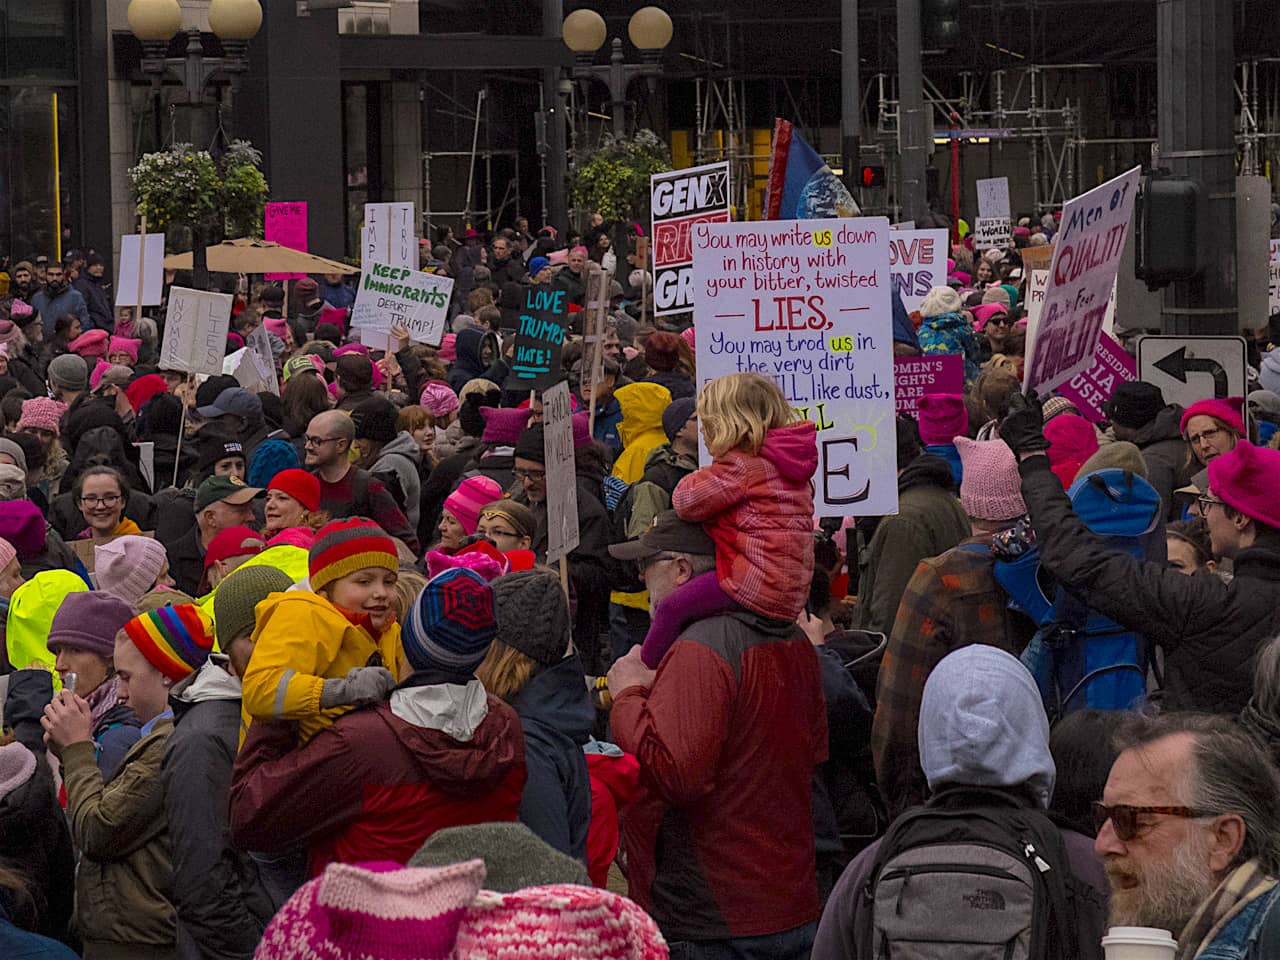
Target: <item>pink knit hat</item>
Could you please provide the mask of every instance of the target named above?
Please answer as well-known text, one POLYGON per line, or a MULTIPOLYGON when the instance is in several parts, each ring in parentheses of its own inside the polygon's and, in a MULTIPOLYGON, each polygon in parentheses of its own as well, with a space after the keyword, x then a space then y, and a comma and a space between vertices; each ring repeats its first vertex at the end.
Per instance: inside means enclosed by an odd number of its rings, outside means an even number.
POLYGON ((1280 488, 1280 451, 1257 447, 1246 440, 1240 440, 1232 450, 1211 460, 1208 466, 1210 492, 1235 509, 1254 520, 1272 527, 1280 528, 1280 500, 1276 496, 1276 490, 1280 488))
POLYGON ((1222 399, 1206 399, 1195 402, 1186 408, 1180 422, 1180 432, 1186 437, 1188 421, 1195 416, 1206 416, 1214 418, 1233 430, 1241 437, 1247 436, 1242 417, 1244 398, 1238 396, 1222 399))
POLYGON ((106 356, 109 334, 104 330, 90 330, 69 343, 68 348, 73 352, 87 358, 106 356))
POLYGON ((588 446, 594 441, 590 431, 590 415, 588 410, 572 414, 573 442, 575 450, 588 446))
POLYGON ((540 960, 563 957, 578 960, 667 960, 669 950, 655 922, 633 901, 607 890, 563 884, 528 888, 505 894, 483 890, 466 911, 457 935, 455 956, 469 960, 540 960))
POLYGON ((0 538, 0 571, 3 571, 17 556, 15 547, 7 540, 0 538))
POLYGON ((268 924, 255 953, 255 960, 362 960, 373 957, 389 960, 448 960, 453 957, 458 928, 465 911, 479 892, 485 873, 483 860, 473 860, 444 867, 400 869, 392 864, 367 865, 330 864, 322 874, 301 886, 268 924))
POLYGON ((95 576, 99 590, 117 597, 134 606, 153 587, 167 561, 166 549, 157 539, 136 535, 125 535, 94 548, 95 576))
POLYGON ((481 407, 480 409, 485 425, 481 438, 481 442, 513 445, 517 442, 520 434, 528 424, 530 414, 527 408, 509 408, 481 407))
POLYGON ((18 742, 12 742, 0 748, 0 799, 4 798, 30 780, 36 769, 36 758, 30 749, 18 742))
POLYGON ((981 520, 1004 521, 1020 517, 1028 512, 1020 491, 1020 478, 1016 458, 1003 440, 975 441, 958 435, 954 441, 962 462, 963 474, 960 490, 960 502, 969 517, 981 520))
POLYGON ((35 397, 22 402, 22 411, 17 430, 29 427, 51 431, 56 436, 60 436, 60 420, 67 410, 67 405, 62 402, 43 397, 35 397))
POLYGON ((107 352, 108 355, 119 352, 125 353, 129 356, 131 364, 136 364, 138 360, 138 353, 142 340, 116 336, 110 336, 107 352))
POLYGON ((456 348, 456 343, 457 335, 452 333, 447 333, 443 335, 440 347, 438 349, 438 356, 441 361, 447 364, 455 362, 457 357, 456 348))
POLYGON ((1052 469, 1062 482, 1064 489, 1070 487, 1083 464, 1098 450, 1099 445, 1096 432, 1091 424, 1080 416, 1071 414, 1060 414, 1044 425, 1044 435, 1051 442, 1047 454, 1052 469))
POLYGON ((968 430, 968 415, 962 394, 925 394, 920 399, 918 405, 918 423, 921 440, 927 445, 950 444, 955 437, 966 434, 968 430))
POLYGON ((268 332, 282 339, 284 339, 288 331, 287 322, 284 318, 263 317, 263 326, 268 332))
POLYGON ((439 380, 432 380, 425 383, 422 389, 420 397, 420 403, 432 416, 437 418, 446 416, 460 407, 460 401, 452 389, 446 382, 439 380))
POLYGON ((496 481, 486 476, 475 476, 464 479, 454 491, 444 500, 444 507, 461 525, 468 536, 474 534, 477 527, 480 511, 486 505, 502 498, 502 488, 496 481))
POLYGON ((970 312, 974 315, 974 329, 981 332, 991 317, 997 314, 1007 315, 1008 309, 1005 304, 988 302, 972 308, 970 312))
POLYGON ((691 326, 681 332, 680 336, 682 337, 691 349, 696 349, 695 338, 695 327, 691 326))

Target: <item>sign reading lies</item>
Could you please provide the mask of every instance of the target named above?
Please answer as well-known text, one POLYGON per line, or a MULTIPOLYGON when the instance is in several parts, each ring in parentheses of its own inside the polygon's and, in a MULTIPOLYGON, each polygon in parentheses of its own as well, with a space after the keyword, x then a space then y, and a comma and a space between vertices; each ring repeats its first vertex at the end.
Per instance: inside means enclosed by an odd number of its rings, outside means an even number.
POLYGON ((170 370, 196 374, 216 375, 222 373, 233 297, 225 294, 175 287, 170 288, 164 334, 158 366, 162 370, 170 370))

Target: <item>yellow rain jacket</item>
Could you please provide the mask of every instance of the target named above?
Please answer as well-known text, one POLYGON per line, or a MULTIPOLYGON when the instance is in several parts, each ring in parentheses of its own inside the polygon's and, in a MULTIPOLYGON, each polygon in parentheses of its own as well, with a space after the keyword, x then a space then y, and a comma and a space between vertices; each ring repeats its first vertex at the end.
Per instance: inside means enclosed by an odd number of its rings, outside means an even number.
MULTIPOLYGON (((45 570, 37 573, 15 591, 10 599, 6 623, 6 648, 9 661, 14 670, 21 670, 38 663, 53 668, 56 656, 46 647, 52 620, 62 602, 70 593, 89 590, 88 586, 81 577, 67 570, 45 570)), ((59 679, 55 673, 55 688, 59 679)))
MULTIPOLYGON (((259 554, 251 557, 239 566, 237 570, 254 566, 269 566, 280 570, 296 584, 309 576, 308 550, 292 545, 282 544, 270 547, 259 554)), ((214 599, 217 592, 216 588, 197 602, 213 622, 214 620, 214 599)), ((222 652, 220 646, 215 644, 215 650, 222 652)))
POLYGON ((324 679, 344 678, 351 669, 379 664, 397 675, 401 644, 399 623, 393 623, 377 638, 322 596, 308 591, 293 591, 270 595, 255 608, 254 650, 242 682, 242 737, 254 718, 299 720, 300 736, 304 742, 333 723, 335 719, 354 708, 347 706, 321 710, 320 699, 324 679))
MULTIPOLYGON (((668 442, 661 423, 662 414, 671 402, 670 390, 660 384, 639 382, 620 387, 614 394, 620 405, 623 416, 617 429, 624 449, 615 462, 612 475, 630 485, 642 479, 648 458, 654 449, 668 442)), ((628 593, 612 591, 610 597, 612 603, 648 611, 649 603, 647 591, 628 593)))

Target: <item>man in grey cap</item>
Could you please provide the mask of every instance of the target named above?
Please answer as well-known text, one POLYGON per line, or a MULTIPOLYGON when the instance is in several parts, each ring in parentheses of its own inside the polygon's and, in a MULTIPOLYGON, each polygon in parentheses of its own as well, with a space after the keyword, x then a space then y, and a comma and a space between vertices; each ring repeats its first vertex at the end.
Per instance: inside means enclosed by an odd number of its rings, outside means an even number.
POLYGON ((133 407, 125 393, 125 389, 134 377, 133 371, 127 366, 115 364, 108 367, 103 373, 93 391, 94 395, 110 403, 128 429, 132 432, 132 423, 135 418, 133 407))
MULTIPOLYGON (((630 896, 655 919, 671 946, 685 943, 683 955, 761 957, 786 960, 808 957, 819 915, 812 808, 812 780, 816 766, 827 759, 827 727, 818 656, 797 625, 764 618, 744 610, 687 623, 653 671, 646 666, 637 647, 616 662, 607 676, 613 703, 610 720, 616 743, 637 757, 646 775, 624 825, 630 896), (681 856, 658 855, 662 851, 681 850, 681 856)), ((715 546, 704 530, 666 510, 638 539, 609 547, 614 558, 636 561, 653 609, 696 575, 715 569, 715 546)))
POLYGON ((48 366, 46 375, 52 397, 70 406, 88 390, 88 370, 84 359, 75 354, 67 353, 53 358, 48 366))
POLYGON ((195 413, 206 421, 200 431, 202 436, 212 436, 237 439, 243 442, 246 462, 256 447, 267 435, 262 404, 258 395, 242 387, 228 387, 219 393, 213 403, 196 407, 195 413))

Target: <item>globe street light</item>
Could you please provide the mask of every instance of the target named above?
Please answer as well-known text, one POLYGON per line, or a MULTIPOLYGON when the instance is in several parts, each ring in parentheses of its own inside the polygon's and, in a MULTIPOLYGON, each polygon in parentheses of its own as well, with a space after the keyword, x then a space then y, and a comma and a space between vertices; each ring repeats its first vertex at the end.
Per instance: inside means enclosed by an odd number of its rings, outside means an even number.
POLYGON ((574 54, 573 79, 585 82, 593 78, 605 83, 609 90, 613 135, 620 138, 626 135, 626 90, 633 79, 645 77, 652 92, 662 71, 661 54, 672 39, 673 28, 670 16, 662 8, 647 6, 633 13, 628 25, 628 36, 641 55, 641 64, 625 64, 621 38, 614 38, 611 43, 609 65, 593 65, 594 54, 606 43, 607 31, 604 19, 592 9, 578 9, 565 18, 562 27, 562 36, 566 45, 574 54))

